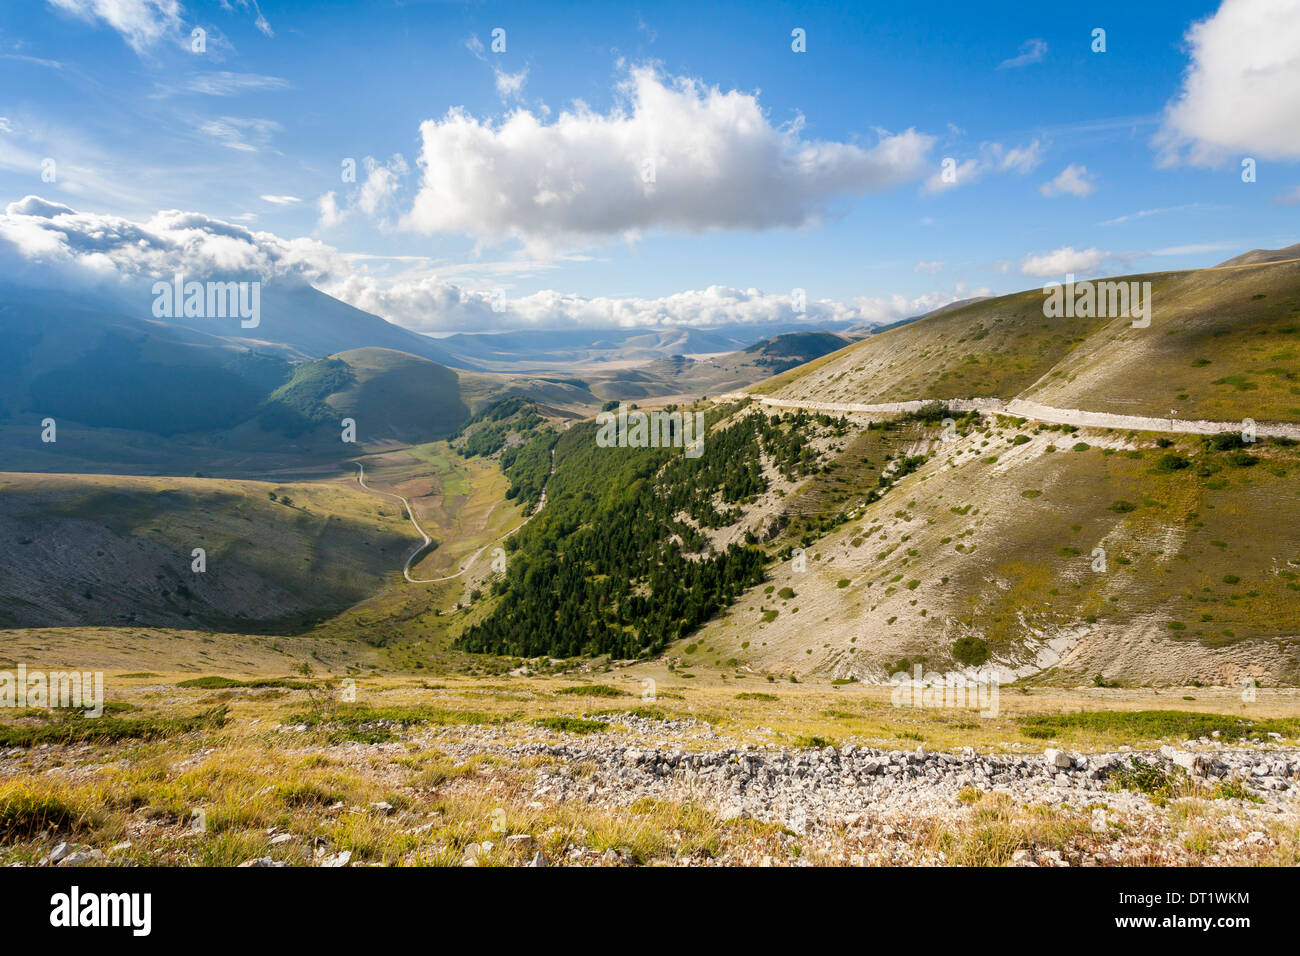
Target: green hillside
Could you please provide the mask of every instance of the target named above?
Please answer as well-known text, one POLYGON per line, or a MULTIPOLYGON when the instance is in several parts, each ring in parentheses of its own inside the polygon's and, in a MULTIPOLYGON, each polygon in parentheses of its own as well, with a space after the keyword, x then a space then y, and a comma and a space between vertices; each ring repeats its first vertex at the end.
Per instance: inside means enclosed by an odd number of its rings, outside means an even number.
POLYGON ((125 625, 253 631, 299 629, 338 612, 377 591, 409 553, 414 534, 400 509, 347 484, 250 482, 223 480, 6 474, 0 477, 0 576, 8 583, 0 600, 0 627, 42 627, 76 625, 125 625), (191 568, 194 548, 205 549, 207 570, 198 574, 191 568))
POLYGON ((1173 407, 1183 419, 1286 421, 1300 418, 1300 261, 1291 260, 1236 267, 1122 277, 1116 281, 1151 282, 1152 318, 1148 328, 1134 328, 1130 318, 1047 318, 1041 288, 971 303, 868 338, 846 349, 759 383, 750 391, 782 398, 869 403, 977 397, 1024 398, 1052 406, 1166 418, 1173 407))

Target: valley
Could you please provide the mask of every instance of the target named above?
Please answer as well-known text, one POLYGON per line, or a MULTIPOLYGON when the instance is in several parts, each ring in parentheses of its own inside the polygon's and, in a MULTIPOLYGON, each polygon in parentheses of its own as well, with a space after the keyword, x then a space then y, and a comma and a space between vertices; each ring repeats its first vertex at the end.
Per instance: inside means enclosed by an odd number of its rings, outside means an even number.
MULTIPOLYGON (((104 863, 774 864, 1201 865, 1218 859, 1293 864, 1300 836, 1294 808, 1300 644, 1300 431, 1293 403, 1300 274, 1290 260, 1226 268, 1222 276, 1155 276, 1153 329, 1097 320, 1066 340, 1034 316, 1039 292, 967 302, 861 338, 777 338, 752 351, 571 376, 451 369, 411 354, 366 347, 298 362, 250 420, 224 432, 156 437, 63 421, 57 447, 20 449, 15 460, 75 463, 84 474, 9 471, 0 478, 0 520, 5 659, 104 669, 114 724, 88 733, 29 711, 3 723, 5 800, 63 809, 77 852, 104 863), (702 417, 702 453, 598 439, 597 413, 615 396, 636 409, 702 417), (75 769, 55 795, 19 778, 65 758, 71 767, 107 766, 124 747, 190 767, 169 803, 146 782, 75 769), (896 705, 899 674, 995 678, 995 713, 896 705), (1160 367, 1120 394, 1109 383, 1139 361, 1160 367), (1000 834, 995 848, 968 842, 975 820, 1000 834), (102 795, 124 785, 142 794, 130 807, 102 795), (339 442, 337 421, 357 420, 357 444, 339 442), (204 809, 209 832, 187 830, 194 809, 204 809), (189 571, 194 547, 206 549, 207 571, 189 571), (21 742, 34 733, 54 747, 38 753, 21 742), (169 476, 201 461, 204 476, 169 476), (788 368, 786 355, 824 350, 788 368)), ((54 851, 41 823, 11 823, 0 856, 35 864, 54 851)))

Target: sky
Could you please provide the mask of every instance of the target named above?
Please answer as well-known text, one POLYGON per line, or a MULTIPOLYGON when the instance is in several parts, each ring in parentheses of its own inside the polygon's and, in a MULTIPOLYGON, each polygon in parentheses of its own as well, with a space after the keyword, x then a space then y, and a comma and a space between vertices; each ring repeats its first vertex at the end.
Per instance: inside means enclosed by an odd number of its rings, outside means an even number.
POLYGON ((792 318, 802 289, 808 322, 889 321, 972 295, 1012 292, 1063 278, 1205 267, 1248 249, 1300 241, 1300 0, 1055 4, 520 3, 33 0, 0 6, 0 279, 55 275, 96 282, 169 272, 295 274, 338 297, 421 332, 522 327, 705 325, 792 318))

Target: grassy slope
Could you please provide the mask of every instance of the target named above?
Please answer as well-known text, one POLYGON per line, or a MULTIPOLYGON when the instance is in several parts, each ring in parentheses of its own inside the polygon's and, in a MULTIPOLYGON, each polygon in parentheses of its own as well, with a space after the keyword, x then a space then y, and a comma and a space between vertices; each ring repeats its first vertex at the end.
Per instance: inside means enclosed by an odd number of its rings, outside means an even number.
POLYGON ((83 624, 242 629, 299 626, 353 603, 380 587, 392 568, 399 567, 413 534, 396 509, 345 485, 189 479, 7 474, 0 478, 0 523, 7 546, 0 555, 6 586, 2 607, 4 626, 49 626, 83 624), (190 568, 192 548, 206 549, 208 571, 199 575, 190 568))
POLYGON ((1128 319, 1049 319, 1042 316, 1043 293, 1033 290, 973 303, 876 336, 756 385, 753 392, 784 397, 850 402, 884 402, 934 398, 1020 396, 1052 405, 1126 414, 1166 416, 1172 406, 1182 418, 1281 420, 1300 419, 1300 262, 1292 261, 1221 269, 1124 277, 1152 283, 1153 315, 1149 329, 1133 329, 1128 319))
POLYGON ((386 349, 366 348, 341 353, 336 357, 348 363, 355 380, 350 386, 330 395, 325 402, 340 415, 354 417, 369 438, 385 437, 405 442, 425 441, 448 437, 468 417, 469 411, 461 395, 457 372, 419 357, 386 349))
MULTIPOLYGON (((1066 653, 1053 679, 1089 679, 1097 673, 1125 681, 1232 683, 1247 675, 1293 684, 1300 676, 1300 499, 1294 483, 1300 460, 1294 449, 1264 445, 1254 452, 1264 460, 1250 468, 1229 465, 1225 454, 1205 452, 1193 438, 1171 450, 1213 461, 1223 469, 1207 477, 1190 468, 1173 473, 1152 473, 1162 451, 1145 439, 1082 432, 1073 435, 1008 426, 940 447, 939 454, 856 519, 809 547, 808 571, 799 574, 788 561, 773 567, 766 587, 755 590, 688 642, 702 664, 750 666, 761 672, 883 679, 903 659, 943 669, 953 666, 953 643, 968 634, 986 641, 996 663, 1026 674, 1066 653), (1095 547, 1107 551, 1107 572, 1090 570, 1095 547), (1009 444, 1019 431, 1032 436, 1027 444, 1009 444), (776 593, 786 586, 796 593, 788 601, 776 593), (1087 451, 1071 451, 1079 441, 1091 445, 1087 451)), ((836 481, 879 466, 886 451, 898 455, 926 436, 916 425, 914 433, 849 445, 836 481)), ((825 478, 817 478, 790 504, 793 512, 831 490, 825 478)))

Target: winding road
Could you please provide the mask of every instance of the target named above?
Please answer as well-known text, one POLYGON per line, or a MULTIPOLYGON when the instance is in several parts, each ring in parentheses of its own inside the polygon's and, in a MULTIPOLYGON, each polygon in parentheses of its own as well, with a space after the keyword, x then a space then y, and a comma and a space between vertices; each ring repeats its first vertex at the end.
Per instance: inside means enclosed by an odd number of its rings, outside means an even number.
MULTIPOLYGON (((1243 421, 1228 422, 1135 416, 1057 408, 1020 399, 1007 400, 991 398, 919 400, 878 404, 836 403, 807 400, 788 400, 744 393, 730 393, 719 397, 723 400, 751 399, 767 407, 796 409, 844 414, 853 413, 897 414, 915 411, 936 401, 955 411, 973 411, 1001 414, 1051 423, 1085 427, 1209 435, 1243 430, 1243 421)), ((1255 428, 1257 436, 1300 439, 1300 425, 1281 423, 1258 423, 1255 428)))
POLYGON ((447 576, 430 579, 416 579, 411 576, 410 569, 413 563, 434 541, 417 522, 413 509, 408 499, 396 493, 384 492, 369 486, 365 483, 364 467, 361 462, 356 462, 358 470, 357 481, 361 488, 370 493, 399 501, 403 506, 410 522, 423 540, 408 557, 403 567, 403 576, 408 583, 436 583, 455 579, 465 574, 477 558, 491 546, 510 537, 517 532, 543 510, 547 499, 546 485, 555 471, 555 450, 551 448, 551 464, 547 483, 543 485, 536 509, 518 525, 503 535, 490 541, 464 561, 457 572, 447 576))

